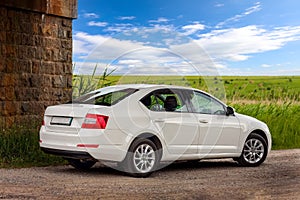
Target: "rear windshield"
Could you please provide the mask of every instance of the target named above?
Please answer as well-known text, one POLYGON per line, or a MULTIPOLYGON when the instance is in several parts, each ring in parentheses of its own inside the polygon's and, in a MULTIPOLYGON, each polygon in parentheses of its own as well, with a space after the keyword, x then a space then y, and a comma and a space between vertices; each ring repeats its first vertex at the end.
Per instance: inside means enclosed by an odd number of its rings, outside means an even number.
POLYGON ((94 93, 90 93, 82 96, 74 100, 73 103, 88 104, 101 105, 105 106, 109 106, 117 104, 119 102, 137 91, 137 89, 129 88, 126 89, 118 90, 106 93, 103 93, 99 91, 94 93))

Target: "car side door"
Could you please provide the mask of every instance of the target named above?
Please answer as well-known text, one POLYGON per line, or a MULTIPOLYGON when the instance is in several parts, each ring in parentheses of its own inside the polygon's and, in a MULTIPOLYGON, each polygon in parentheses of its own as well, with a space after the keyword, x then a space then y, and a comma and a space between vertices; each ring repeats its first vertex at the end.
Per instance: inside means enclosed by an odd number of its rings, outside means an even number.
POLYGON ((198 142, 198 151, 201 157, 223 157, 227 154, 228 156, 232 155, 236 153, 238 148, 241 131, 239 120, 233 115, 226 115, 226 106, 222 103, 213 97, 205 93, 198 91, 194 91, 190 96, 190 104, 194 114, 198 122, 199 130, 200 132, 198 142))
POLYGON ((198 139, 199 135, 198 124, 195 118, 193 113, 189 112, 185 99, 182 95, 180 90, 176 89, 160 89, 155 91, 154 91, 143 99, 142 98, 142 102, 151 110, 150 115, 151 120, 157 129, 159 133, 163 139, 165 143, 169 153, 173 155, 177 158, 187 155, 197 155, 198 151, 198 139), (176 101, 177 102, 173 105, 172 101, 176 101))

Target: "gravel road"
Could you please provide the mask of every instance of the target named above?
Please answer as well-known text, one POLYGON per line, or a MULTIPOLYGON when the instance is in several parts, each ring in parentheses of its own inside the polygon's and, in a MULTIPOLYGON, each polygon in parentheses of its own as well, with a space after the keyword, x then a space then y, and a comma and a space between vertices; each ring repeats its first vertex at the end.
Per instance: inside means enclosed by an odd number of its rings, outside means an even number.
POLYGON ((125 176, 119 172, 103 166, 97 165, 87 172, 81 172, 74 169, 70 166, 64 166, 38 167, 18 169, 0 169, 0 199, 113 199, 300 199, 300 149, 292 150, 272 151, 264 164, 259 167, 251 168, 239 167, 232 159, 202 161, 198 163, 187 163, 185 162, 173 164, 164 169, 157 172, 148 178, 134 178, 125 176))

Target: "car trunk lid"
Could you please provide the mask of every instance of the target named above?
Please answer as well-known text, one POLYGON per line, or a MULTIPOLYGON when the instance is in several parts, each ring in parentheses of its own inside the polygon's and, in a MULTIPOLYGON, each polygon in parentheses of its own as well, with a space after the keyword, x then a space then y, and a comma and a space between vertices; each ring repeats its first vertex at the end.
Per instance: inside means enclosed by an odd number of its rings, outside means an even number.
POLYGON ((89 104, 63 104, 61 105, 51 106, 46 109, 44 118, 44 122, 46 130, 52 132, 64 133, 73 134, 77 134, 82 125, 83 122, 86 116, 91 110, 96 109, 101 109, 101 107, 105 110, 105 106, 97 106, 89 104))

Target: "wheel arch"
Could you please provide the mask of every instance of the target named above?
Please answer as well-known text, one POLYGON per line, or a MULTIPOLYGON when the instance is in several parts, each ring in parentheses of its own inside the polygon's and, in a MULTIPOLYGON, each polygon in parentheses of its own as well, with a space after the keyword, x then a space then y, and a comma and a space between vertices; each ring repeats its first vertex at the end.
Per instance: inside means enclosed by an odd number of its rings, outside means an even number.
MULTIPOLYGON (((268 152, 269 143, 268 138, 266 134, 263 130, 259 129, 254 129, 256 130, 251 131, 249 135, 248 135, 244 144, 243 147, 244 149, 245 144, 247 141, 249 139, 253 137, 256 139, 261 140, 262 143, 266 143, 262 145, 265 146, 266 144, 267 149, 263 149, 263 151, 256 152, 257 149, 261 147, 260 146, 256 147, 252 146, 252 143, 250 146, 252 147, 247 146, 248 150, 248 154, 246 155, 244 155, 244 151, 243 148, 240 156, 241 157, 236 158, 232 158, 236 161, 242 166, 247 166, 254 167, 258 166, 264 162, 267 156, 268 152), (254 156, 250 155, 250 158, 245 158, 248 157, 250 153, 249 152, 250 148, 254 148, 255 149, 251 150, 252 154, 256 154, 256 156, 254 156), (263 154, 258 157, 258 154, 262 154, 261 153, 263 154), (264 140, 263 142, 262 140, 263 138, 264 140), (251 162, 250 160, 251 158, 251 162)), ((256 142, 258 141, 255 141, 254 145, 256 145, 256 142)))
MULTIPOLYGON (((128 150, 129 150, 131 146, 137 139, 142 138, 151 140, 156 146, 159 149, 157 150, 161 150, 162 151, 160 155, 161 156, 162 156, 163 148, 162 144, 159 138, 155 135, 151 133, 149 133, 145 132, 147 133, 143 133, 139 135, 138 135, 134 138, 129 146, 128 150)), ((160 158, 161 160, 161 157, 160 158)))
POLYGON ((249 135, 252 133, 255 133, 263 137, 267 145, 268 146, 269 146, 269 142, 265 132, 262 130, 260 129, 256 129, 252 131, 249 135))
POLYGON ((259 135, 264 139, 266 143, 268 148, 269 148, 269 144, 270 146, 268 138, 266 134, 263 130, 259 129, 255 129, 251 131, 250 131, 245 135, 244 136, 240 141, 241 142, 238 149, 239 153, 242 154, 242 153, 244 146, 245 143, 252 133, 255 133, 259 135))

